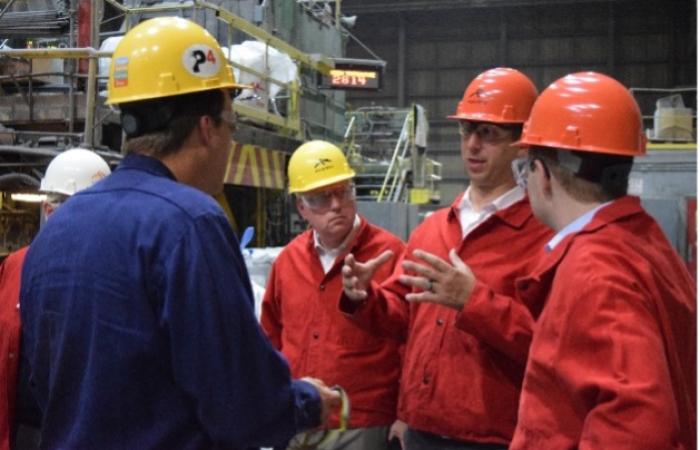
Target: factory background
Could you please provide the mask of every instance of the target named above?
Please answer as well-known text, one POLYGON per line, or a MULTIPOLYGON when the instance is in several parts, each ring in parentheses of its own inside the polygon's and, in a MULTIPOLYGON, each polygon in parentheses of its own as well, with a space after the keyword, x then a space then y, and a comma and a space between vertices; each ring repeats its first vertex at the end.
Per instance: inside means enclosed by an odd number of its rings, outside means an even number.
POLYGON ((242 125, 232 138, 232 153, 227 170, 225 195, 219 199, 239 236, 250 226, 255 229, 251 247, 280 247, 304 228, 286 192, 285 166, 289 155, 303 140, 325 139, 339 144, 356 170, 361 213, 405 238, 426 213, 450 203, 468 184, 459 154, 457 126, 445 117, 453 113, 468 81, 487 68, 503 66, 515 67, 530 76, 540 90, 567 73, 591 69, 608 74, 629 86, 641 107, 650 144, 649 155, 635 164, 630 190, 641 197, 682 257, 692 266, 695 260, 697 81, 697 4, 692 1, 403 0, 395 1, 345 0, 263 0, 162 2, 156 1, 0 0, 0 119, 0 254, 4 255, 30 242, 38 227, 38 206, 21 200, 19 194, 35 194, 47 162, 59 152, 78 145, 96 150, 115 166, 121 160, 119 113, 103 105, 110 51, 125 31, 143 19, 167 14, 188 17, 204 25, 230 54, 240 80, 250 85, 233 103, 242 125))

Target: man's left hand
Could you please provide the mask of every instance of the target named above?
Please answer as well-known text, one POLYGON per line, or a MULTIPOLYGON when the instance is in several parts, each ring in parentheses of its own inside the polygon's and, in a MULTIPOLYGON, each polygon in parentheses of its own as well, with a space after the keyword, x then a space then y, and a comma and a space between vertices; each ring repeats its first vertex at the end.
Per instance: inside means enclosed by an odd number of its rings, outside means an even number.
POLYGON ((406 300, 411 301, 437 303, 460 311, 466 303, 473 290, 476 280, 472 270, 460 258, 453 248, 449 253, 449 262, 442 259, 430 253, 420 250, 414 250, 413 255, 424 263, 406 260, 402 262, 403 269, 416 275, 401 275, 398 280, 406 286, 413 287, 423 290, 422 292, 406 294, 406 300))

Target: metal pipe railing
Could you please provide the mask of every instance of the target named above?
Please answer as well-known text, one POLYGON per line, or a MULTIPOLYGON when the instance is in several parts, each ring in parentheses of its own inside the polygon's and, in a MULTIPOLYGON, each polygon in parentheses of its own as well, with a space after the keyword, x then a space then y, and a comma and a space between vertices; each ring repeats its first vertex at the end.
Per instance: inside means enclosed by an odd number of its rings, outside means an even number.
MULTIPOLYGON (((215 14, 217 19, 227 24, 230 38, 230 29, 237 29, 262 42, 267 46, 271 46, 288 55, 293 59, 323 73, 327 73, 334 65, 331 59, 307 54, 238 16, 225 9, 206 1, 196 0, 176 5, 163 5, 131 8, 123 5, 114 0, 104 0, 126 15, 127 30, 130 23, 129 19, 133 14, 142 13, 158 13, 190 10, 211 11, 215 14)), ((251 74, 261 79, 265 87, 263 94, 265 110, 253 112, 247 105, 234 104, 234 110, 243 117, 260 121, 289 130, 298 138, 302 137, 299 109, 299 88, 297 83, 285 83, 269 76, 268 51, 266 51, 264 73, 233 62, 229 56, 229 62, 238 69, 251 74), (287 115, 281 121, 279 116, 269 111, 269 83, 276 84, 289 90, 291 98, 287 105, 287 115)))
MULTIPOLYGON (((89 60, 87 82, 85 121, 83 136, 83 145, 91 149, 94 145, 94 124, 96 96, 97 58, 111 55, 111 53, 98 51, 93 48, 88 47, 86 48, 52 48, 14 49, 0 50, 0 57, 35 59, 51 59, 55 58, 74 59, 81 59, 86 58, 89 60)), ((69 131, 74 131, 69 126, 69 131)))
MULTIPOLYGON (((225 9, 206 1, 194 0, 176 5, 162 5, 132 8, 123 5, 116 0, 104 0, 126 16, 127 29, 133 15, 139 13, 162 13, 192 9, 203 12, 212 10, 216 15, 217 19, 227 24, 230 38, 232 29, 237 29, 288 55, 293 59, 322 73, 326 73, 335 66, 331 59, 323 56, 307 54, 225 9)), ((89 63, 86 84, 87 103, 85 113, 84 144, 93 147, 95 138, 95 108, 96 102, 97 58, 111 56, 111 52, 101 52, 92 48, 76 48, 74 43, 69 48, 57 49, 22 49, 0 50, 0 56, 31 59, 38 58, 62 58, 71 60, 87 58, 89 63)), ((261 79, 266 87, 264 96, 267 100, 269 96, 269 85, 273 84, 288 90, 287 115, 283 117, 270 113, 268 100, 265 104, 266 109, 249 117, 254 120, 261 120, 287 130, 299 138, 303 138, 299 111, 300 103, 301 86, 296 82, 285 83, 270 76, 266 51, 265 60, 265 70, 259 71, 231 62, 234 67, 261 79)), ((68 115, 69 131, 74 131, 75 109, 75 82, 69 83, 69 110, 68 115)), ((69 61, 67 77, 73 80, 77 76, 85 75, 72 73, 73 61, 69 61)), ((342 106, 330 96, 327 100, 335 108, 342 106)), ((92 13, 94 17, 99 10, 93 4, 92 13)), ((97 34, 98 29, 94 27, 92 35, 97 34)), ((71 19, 71 31, 75 27, 71 19)), ((75 6, 75 0, 71 0, 70 4, 75 6)), ((251 111, 247 107, 241 111, 251 111)), ((30 84, 33 77, 29 76, 30 84)), ((95 23, 97 18, 93 17, 95 23)))
MULTIPOLYGON (((401 164, 399 153, 402 147, 408 139, 410 119, 410 113, 408 114, 404 122, 397 142, 386 174, 376 201, 380 202, 383 199, 391 178, 394 177, 394 181, 397 176, 392 172, 400 170, 397 166, 401 164)), ((390 189, 393 191, 393 185, 390 189)))

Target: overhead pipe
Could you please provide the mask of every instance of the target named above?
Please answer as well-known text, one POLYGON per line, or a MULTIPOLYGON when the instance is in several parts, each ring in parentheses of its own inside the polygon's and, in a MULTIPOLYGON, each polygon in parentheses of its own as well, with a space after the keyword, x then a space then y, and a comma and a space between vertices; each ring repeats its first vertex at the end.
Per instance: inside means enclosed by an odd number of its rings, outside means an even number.
POLYGON ((15 1, 16 0, 9 0, 7 4, 5 6, 0 12, 0 19, 6 13, 15 1))
POLYGON ((29 175, 22 173, 15 172, 11 173, 0 175, 0 190, 5 191, 9 189, 26 188, 30 188, 35 189, 40 186, 40 182, 35 178, 29 175))

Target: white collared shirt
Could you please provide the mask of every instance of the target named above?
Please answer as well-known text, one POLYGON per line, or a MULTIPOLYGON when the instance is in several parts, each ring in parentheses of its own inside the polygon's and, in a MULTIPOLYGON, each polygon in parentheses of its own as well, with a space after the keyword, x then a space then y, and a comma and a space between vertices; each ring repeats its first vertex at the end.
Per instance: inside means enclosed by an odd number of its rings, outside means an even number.
POLYGON ((606 202, 587 212, 564 227, 545 245, 546 252, 551 252, 564 238, 570 234, 575 233, 583 229, 593 218, 596 213, 602 208, 610 204, 612 202, 606 202))
POLYGON ((356 214, 352 228, 342 243, 336 249, 328 249, 323 246, 320 241, 317 232, 313 230, 314 245, 325 273, 328 273, 336 259, 346 248, 354 237, 361 223, 359 215, 356 214))
POLYGON ((471 185, 465 192, 459 205, 459 219, 461 226, 463 239, 479 225, 485 221, 493 214, 510 206, 524 198, 525 194, 521 187, 516 186, 492 201, 482 206, 480 210, 475 210, 470 198, 471 185))

